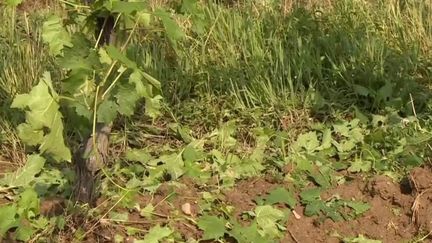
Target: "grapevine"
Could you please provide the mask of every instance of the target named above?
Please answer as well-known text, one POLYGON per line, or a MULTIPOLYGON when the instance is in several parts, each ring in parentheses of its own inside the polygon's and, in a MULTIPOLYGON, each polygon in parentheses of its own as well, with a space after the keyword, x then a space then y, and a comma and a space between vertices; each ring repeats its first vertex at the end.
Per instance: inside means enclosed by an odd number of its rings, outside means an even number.
MULTIPOLYGON (((62 79, 52 78, 50 73, 46 72, 35 87, 27 94, 20 94, 14 100, 12 107, 26 111, 26 121, 17 127, 19 136, 28 146, 36 147, 41 156, 56 162, 75 162, 77 176, 75 195, 78 201, 89 203, 94 201, 94 182, 99 170, 107 163, 107 158, 111 126, 118 116, 132 116, 137 103, 141 100, 145 101, 146 114, 154 119, 158 116, 162 98, 160 82, 147 73, 125 54, 133 35, 139 27, 148 28, 152 19, 160 19, 171 42, 183 37, 182 33, 168 12, 161 9, 150 11, 147 2, 97 0, 93 2, 87 0, 88 6, 80 5, 76 3, 67 3, 69 12, 67 21, 56 15, 48 17, 43 26, 43 40, 50 52, 65 75, 62 79), (78 133, 84 138, 78 150, 72 154, 70 144, 65 143, 65 134, 78 133), (69 124, 73 121, 80 121, 79 125, 69 124), (126 25, 132 26, 129 30, 126 25)), ((153 22, 154 26, 158 24, 157 20, 153 22)))

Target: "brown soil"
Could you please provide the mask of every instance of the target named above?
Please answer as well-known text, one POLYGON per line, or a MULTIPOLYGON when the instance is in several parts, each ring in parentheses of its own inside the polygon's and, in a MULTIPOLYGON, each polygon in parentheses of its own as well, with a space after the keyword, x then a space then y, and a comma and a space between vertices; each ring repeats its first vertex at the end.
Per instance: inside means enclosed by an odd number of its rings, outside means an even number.
POLYGON ((263 178, 259 178, 257 179, 251 179, 239 182, 233 190, 224 193, 225 199, 224 197, 224 202, 229 205, 235 206, 234 213, 237 217, 240 221, 242 212, 246 211, 250 211, 254 209, 256 205, 254 200, 261 196, 265 196, 264 195, 279 185, 271 183, 263 178))
MULTIPOLYGON (((413 170, 409 179, 409 184, 405 183, 398 184, 394 183, 391 179, 385 176, 376 176, 368 180, 358 177, 350 182, 328 191, 322 195, 323 199, 337 194, 346 199, 354 199, 368 202, 372 208, 361 217, 353 221, 343 222, 334 222, 328 218, 323 224, 316 224, 315 219, 302 216, 299 220, 293 219, 289 221, 287 227, 290 231, 285 238, 283 242, 340 242, 340 236, 349 237, 356 237, 361 234, 369 238, 377 239, 386 242, 404 242, 412 239, 421 232, 432 232, 432 173, 431 169, 417 168, 413 170), (412 208, 415 202, 418 202, 415 207, 414 214, 412 208), (412 220, 413 215, 418 219, 412 220)), ((304 210, 303 209, 301 206, 295 210, 300 213, 304 210)))
MULTIPOLYGON (((360 201, 368 202, 371 207, 365 214, 353 221, 333 222, 330 218, 319 224, 316 217, 307 217, 303 215, 304 207, 299 205, 295 210, 300 216, 300 220, 293 216, 289 220, 286 226, 288 230, 282 242, 341 242, 342 237, 356 237, 361 234, 369 238, 380 240, 384 242, 403 242, 412 239, 420 233, 432 232, 432 172, 430 168, 414 168, 409 179, 399 184, 394 182, 388 177, 380 175, 370 178, 355 177, 348 182, 321 194, 323 201, 337 194, 344 199, 354 199, 360 201), (415 211, 412 210, 414 204, 415 211)), ((234 206, 237 215, 244 211, 252 210, 255 206, 254 199, 267 193, 279 185, 264 179, 241 181, 233 190, 225 194, 225 201, 234 206)))
MULTIPOLYGON (((165 183, 161 185, 153 195, 137 195, 134 200, 139 204, 140 208, 143 208, 150 204, 154 206, 153 214, 151 219, 146 219, 139 214, 141 213, 135 210, 129 214, 127 223, 121 224, 134 227, 145 232, 157 224, 163 226, 167 224, 186 239, 198 239, 202 237, 202 232, 191 222, 185 218, 189 217, 195 220, 199 217, 198 213, 199 211, 198 202, 201 197, 196 183, 192 180, 188 178, 183 178, 177 183, 165 183), (182 205, 187 203, 191 205, 190 215, 185 214, 182 210, 182 205), (171 220, 175 218, 179 220, 171 220)), ((124 236, 125 242, 134 242, 134 237, 127 237, 123 227, 118 227, 114 224, 110 224, 102 225, 100 224, 92 230, 94 233, 88 235, 84 242, 111 242, 115 234, 119 234, 124 236)), ((107 211, 112 206, 104 203, 107 198, 99 198, 97 204, 101 211, 107 211)), ((125 212, 125 209, 119 208, 118 212, 125 212)), ((87 226, 84 226, 87 230, 87 226)))
MULTIPOLYGON (((330 219, 319 221, 317 217, 308 217, 303 215, 304 207, 300 205, 294 209, 299 216, 298 220, 293 214, 286 223, 287 230, 285 237, 279 242, 342 242, 343 237, 356 237, 360 235, 385 242, 407 242, 419 235, 432 231, 432 170, 428 168, 415 168, 407 179, 398 185, 388 177, 380 175, 369 178, 355 176, 345 183, 322 193, 321 198, 325 200, 336 195, 344 199, 353 199, 366 202, 371 206, 370 210, 355 220, 335 222, 330 219)), ((153 196, 147 195, 140 195, 136 197, 141 208, 151 203, 155 206, 154 217, 150 219, 143 219, 136 210, 129 215, 130 225, 145 230, 149 229, 156 224, 167 225, 171 227, 185 239, 199 239, 203 233, 194 225, 193 221, 198 219, 200 209, 198 205, 203 191, 192 179, 184 178, 178 183, 167 183, 162 185, 153 196), (185 203, 190 204, 190 214, 186 215, 182 208, 185 203)), ((242 224, 248 224, 240 219, 243 212, 253 210, 256 205, 255 200, 279 186, 287 186, 265 177, 245 180, 238 182, 232 190, 226 191, 218 196, 223 203, 234 207, 234 213, 242 224)), ((91 239, 101 240, 101 233, 105 239, 112 239, 114 233, 118 234, 120 230, 115 225, 111 225, 112 229, 98 230, 98 235, 91 239)), ((423 242, 432 242, 430 239, 423 242)))
POLYGON ((64 213, 65 205, 65 200, 62 198, 58 198, 52 197, 54 198, 47 198, 41 201, 40 204, 40 211, 41 215, 48 216, 53 217, 51 216, 56 216, 60 215, 64 213))
POLYGON ((359 177, 350 182, 323 193, 322 198, 326 199, 336 194, 345 199, 354 199, 368 202, 371 207, 363 216, 355 220, 351 221, 334 222, 327 218, 323 223, 319 224, 312 218, 303 216, 303 207, 299 206, 296 210, 302 217, 298 220, 294 219, 290 220, 287 227, 291 231, 286 237, 284 242, 295 242, 294 238, 300 242, 340 242, 341 236, 346 237, 356 237, 361 234, 369 238, 381 240, 384 242, 398 242, 411 239, 417 234, 417 227, 410 222, 411 214, 411 206, 414 200, 414 196, 403 194, 400 188, 400 186, 392 182, 388 177, 382 176, 376 176, 368 181, 359 177))

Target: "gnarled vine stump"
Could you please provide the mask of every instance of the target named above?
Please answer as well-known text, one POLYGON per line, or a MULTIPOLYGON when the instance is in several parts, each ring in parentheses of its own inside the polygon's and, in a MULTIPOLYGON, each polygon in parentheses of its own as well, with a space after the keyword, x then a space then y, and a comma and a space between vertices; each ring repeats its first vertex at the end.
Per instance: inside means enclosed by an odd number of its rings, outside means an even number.
POLYGON ((80 146, 79 150, 75 153, 74 158, 76 175, 75 192, 75 197, 77 201, 84 203, 93 204, 97 198, 97 194, 95 186, 100 169, 106 164, 108 155, 109 142, 109 138, 111 130, 111 125, 101 124, 97 124, 95 134, 95 139, 91 136, 80 146), (94 144, 96 144, 96 149, 94 149, 94 144))
MULTIPOLYGON (((76 178, 74 192, 74 197, 77 202, 86 203, 93 206, 97 198, 96 183, 99 176, 99 172, 102 167, 107 164, 108 151, 109 147, 109 140, 112 124, 104 124, 98 123, 96 126, 95 133, 81 143, 80 147, 74 154, 73 161, 75 165, 76 178), (97 147, 94 149, 94 144, 97 147)), ((97 17, 96 22, 95 38, 99 41, 99 45, 102 46, 110 43, 114 38, 114 25, 115 19, 113 16, 97 17)), ((84 4, 92 4, 95 0, 84 0, 84 4)))

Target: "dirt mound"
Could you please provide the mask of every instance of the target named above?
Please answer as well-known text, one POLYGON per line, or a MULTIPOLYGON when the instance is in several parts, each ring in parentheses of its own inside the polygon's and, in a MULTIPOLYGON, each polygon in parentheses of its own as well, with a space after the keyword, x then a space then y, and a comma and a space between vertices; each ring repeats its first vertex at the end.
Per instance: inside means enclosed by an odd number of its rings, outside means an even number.
MULTIPOLYGON (((363 235, 369 238, 380 240, 384 242, 400 242, 410 240, 422 233, 432 232, 432 170, 429 168, 414 168, 410 174, 409 178, 399 184, 394 182, 388 177, 380 175, 372 178, 368 180, 358 177, 348 183, 339 186, 322 194, 323 199, 329 198, 336 194, 343 198, 350 199, 354 199, 368 202, 371 207, 363 216, 352 221, 335 222, 329 219, 320 224, 313 218, 302 216, 300 220, 292 219, 290 220, 287 227, 290 232, 283 242, 340 242, 343 237, 356 237, 359 235, 363 235)), ((300 206, 295 210, 298 212, 303 212, 304 208, 300 206)))
POLYGON ((428 232, 432 232, 432 173, 430 168, 417 168, 411 171, 410 178, 410 183, 413 190, 413 194, 415 195, 415 199, 412 208, 413 213, 412 216, 412 220, 419 228, 428 232))

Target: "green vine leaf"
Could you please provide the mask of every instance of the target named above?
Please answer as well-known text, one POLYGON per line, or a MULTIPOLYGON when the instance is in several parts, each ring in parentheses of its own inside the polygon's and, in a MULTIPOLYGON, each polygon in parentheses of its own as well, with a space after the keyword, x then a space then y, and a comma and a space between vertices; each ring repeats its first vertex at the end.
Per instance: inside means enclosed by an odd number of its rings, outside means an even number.
POLYGON ((282 187, 278 187, 269 193, 269 194, 266 198, 266 203, 270 204, 271 205, 277 203, 283 203, 290 207, 290 208, 294 208, 296 206, 296 202, 297 203, 293 193, 282 187))
MULTIPOLYGON (((135 85, 135 91, 138 96, 136 97, 122 98, 120 99, 118 98, 124 96, 118 93, 115 95, 120 106, 121 111, 118 111, 122 114, 131 114, 131 110, 125 107, 126 104, 131 104, 134 99, 136 103, 139 98, 145 98, 145 102, 146 114, 151 117, 155 118, 159 116, 160 112, 162 96, 153 94, 153 87, 159 90, 161 87, 160 82, 155 79, 148 74, 139 69, 137 64, 131 60, 117 49, 116 47, 112 46, 108 46, 106 50, 108 54, 111 58, 120 62, 133 71, 129 77, 129 83, 135 85), (144 83, 144 80, 149 81, 144 83)), ((118 92, 127 92, 127 90, 123 90, 119 87, 118 92)), ((130 90, 128 94, 131 94, 130 90)))
POLYGON ((50 74, 47 71, 36 86, 34 86, 30 93, 17 95, 13 101, 11 107, 20 109, 26 111, 26 122, 18 126, 18 135, 26 144, 35 146, 35 145, 39 144, 39 149, 41 153, 51 156, 56 161, 71 161, 71 153, 68 147, 64 144, 62 115, 59 110, 58 96, 52 85, 50 74))
POLYGON ((30 226, 26 225, 22 223, 18 228, 16 232, 16 236, 17 240, 19 240, 25 242, 29 242, 31 238, 34 234, 36 231, 35 229, 30 226))
POLYGON ((259 228, 258 232, 263 236, 266 236, 274 238, 279 237, 281 234, 280 230, 279 230, 277 222, 285 218, 285 214, 281 211, 268 205, 264 205, 266 206, 257 206, 254 212, 256 216, 256 221, 259 228))
POLYGON ((161 110, 161 104, 162 96, 159 95, 152 98, 146 98, 145 107, 145 111, 147 115, 154 119, 161 115, 160 108, 161 110))
POLYGON ((348 237, 343 239, 343 242, 346 243, 382 243, 382 241, 378 240, 369 239, 364 236, 360 234, 358 237, 354 238, 348 238, 348 237))
POLYGON ((68 71, 67 77, 61 83, 63 92, 70 94, 76 97, 84 95, 84 97, 88 97, 94 95, 95 91, 95 73, 99 73, 102 67, 100 59, 101 58, 98 54, 96 50, 92 49, 92 43, 86 39, 84 35, 80 34, 74 34, 72 37, 72 41, 73 47, 67 47, 63 49, 64 57, 57 57, 57 63, 64 69, 68 71))
POLYGON ((203 240, 208 240, 213 239, 217 240, 225 234, 225 220, 219 218, 215 216, 213 216, 205 215, 200 218, 198 222, 198 226, 202 231, 203 229, 204 233, 203 240))
POLYGON ((242 227, 239 223, 235 222, 233 224, 232 230, 227 233, 229 234, 237 240, 237 242, 252 243, 256 242, 265 243, 270 243, 274 242, 271 237, 264 237, 259 233, 259 229, 256 220, 249 225, 250 226, 242 227))
POLYGON ((354 214, 356 215, 360 215, 368 211, 371 207, 368 203, 359 202, 353 201, 346 203, 348 207, 352 208, 354 210, 354 214))
POLYGON ((133 115, 136 105, 136 103, 139 99, 140 98, 136 92, 131 92, 131 90, 135 90, 133 86, 129 84, 125 84, 127 85, 122 85, 118 87, 117 93, 114 95, 116 99, 118 106, 118 112, 123 115, 128 116, 129 116, 133 115))
POLYGON ((104 100, 99 106, 97 112, 97 118, 98 122, 105 123, 107 124, 111 122, 116 118, 117 114, 118 106, 114 101, 110 100, 104 100))
POLYGON ((157 9, 154 14, 161 19, 163 25, 165 29, 167 35, 170 40, 174 43, 179 40, 183 39, 185 36, 184 32, 182 30, 175 21, 171 18, 170 14, 162 9, 157 9))
POLYGON ((121 13, 125 15, 130 15, 137 12, 142 11, 147 9, 148 5, 146 2, 135 2, 117 1, 112 1, 112 5, 110 9, 111 12, 116 13, 121 13))
POLYGON ((152 95, 152 90, 150 85, 146 84, 142 81, 143 77, 141 73, 137 70, 133 72, 132 72, 130 76, 129 77, 129 83, 135 85, 135 89, 137 93, 140 97, 151 97, 152 95))
POLYGON ((160 166, 163 167, 170 175, 173 180, 177 179, 184 174, 184 162, 182 158, 182 155, 177 153, 173 153, 168 155, 163 155, 158 158, 158 160, 163 162, 165 166, 160 166))
POLYGON ((154 208, 153 204, 149 203, 147 206, 140 210, 140 216, 144 217, 148 219, 151 219, 153 213, 155 208, 154 208))
POLYGON ((137 64, 131 60, 113 45, 110 45, 106 47, 106 50, 108 54, 112 59, 117 60, 124 64, 127 67, 134 70, 137 70, 138 68, 137 64))
POLYGON ((125 65, 127 67, 133 70, 134 80, 135 85, 136 81, 140 79, 142 83, 142 78, 145 78, 151 84, 156 88, 159 90, 161 86, 160 82, 148 74, 139 69, 138 65, 127 57, 127 56, 122 53, 115 47, 111 45, 106 48, 107 53, 110 57, 115 60, 119 61, 125 65))
POLYGON ((26 218, 32 218, 39 214, 40 206, 40 201, 37 194, 34 189, 30 188, 29 188, 20 194, 20 199, 18 202, 18 214, 25 217, 26 218))
POLYGON ((11 206, 6 206, 0 207, 0 219, 1 217, 0 224, 0 239, 4 238, 6 232, 10 229, 14 227, 18 226, 18 221, 15 217, 17 212, 17 208, 16 205, 9 205, 11 206))
POLYGON ((173 232, 170 228, 166 227, 161 227, 158 225, 150 229, 150 230, 146 235, 143 241, 136 241, 134 242, 151 243, 157 243, 161 241, 163 239, 171 235, 173 232))
POLYGON ((6 5, 11 7, 15 7, 22 3, 23 0, 6 0, 6 5))
POLYGON ((51 15, 43 24, 42 37, 43 41, 48 45, 50 50, 50 54, 55 56, 62 55, 62 51, 65 46, 72 47, 71 38, 69 34, 65 29, 62 23, 61 18, 55 15, 51 15))
POLYGON ((29 155, 26 164, 24 167, 18 169, 16 172, 7 174, 0 180, 0 185, 5 185, 12 188, 19 187, 24 187, 29 185, 34 179, 35 175, 40 173, 45 163, 45 159, 39 155, 29 155))

